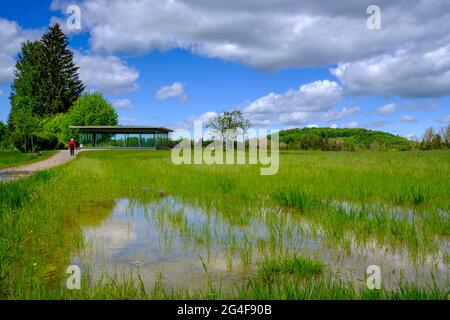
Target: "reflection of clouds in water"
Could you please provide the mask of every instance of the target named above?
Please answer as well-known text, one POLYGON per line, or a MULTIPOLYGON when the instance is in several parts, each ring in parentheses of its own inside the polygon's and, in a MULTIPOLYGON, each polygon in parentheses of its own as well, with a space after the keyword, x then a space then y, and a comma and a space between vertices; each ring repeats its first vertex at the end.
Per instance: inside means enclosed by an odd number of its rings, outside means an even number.
POLYGON ((126 216, 130 206, 130 201, 127 199, 119 199, 109 218, 100 225, 93 228, 89 228, 85 230, 85 238, 92 241, 94 243, 101 244, 102 250, 116 250, 125 248, 137 241, 138 238, 134 226, 134 224, 131 220, 126 223, 124 223, 123 217, 126 216))
MULTIPOLYGON (((103 273, 111 275, 128 274, 132 271, 140 273, 146 286, 152 287, 157 273, 162 272, 165 281, 175 285, 187 286, 193 288, 202 288, 206 279, 205 271, 199 257, 201 255, 208 267, 208 274, 214 278, 221 279, 234 279, 240 276, 235 272, 231 274, 227 268, 227 262, 222 253, 213 249, 210 257, 204 247, 187 246, 180 234, 170 234, 170 246, 165 241, 165 232, 172 230, 168 219, 162 226, 157 223, 161 217, 168 217, 174 212, 182 211, 191 228, 198 230, 204 228, 222 229, 216 220, 197 208, 187 206, 169 197, 159 202, 144 206, 125 199, 118 200, 110 216, 98 226, 85 228, 85 240, 91 243, 90 250, 85 250, 82 254, 87 264, 91 266, 93 271, 91 275, 96 280, 103 273)), ((232 261, 233 268, 237 268, 236 261, 232 261)))
POLYGON ((116 222, 112 221, 95 228, 86 230, 85 236, 87 240, 91 240, 97 243, 102 243, 103 248, 113 249, 121 249, 126 247, 137 240, 137 236, 133 228, 126 224, 121 221, 116 222))
MULTIPOLYGON (((391 250, 386 246, 381 246, 374 240, 368 240, 364 246, 357 245, 355 240, 352 244, 352 255, 357 256, 364 256, 366 261, 376 262, 381 261, 380 263, 387 263, 394 269, 400 270, 401 269, 411 269, 411 265, 413 265, 414 260, 407 251, 391 250)), ((442 271, 447 271, 447 268, 444 262, 443 257, 445 252, 445 248, 434 255, 428 254, 421 256, 420 263, 416 266, 418 269, 423 268, 430 268, 434 267, 442 271)))
POLYGON ((113 211, 113 215, 116 214, 124 213, 128 211, 130 207, 130 201, 127 199, 119 199, 117 202, 115 207, 113 211))
MULTIPOLYGON (((203 258, 207 266, 209 276, 222 279, 226 283, 231 284, 231 280, 239 280, 241 261, 236 252, 226 254, 224 246, 229 249, 233 241, 242 245, 243 240, 255 243, 259 241, 270 242, 273 236, 277 236, 276 246, 280 249, 293 251, 305 256, 320 260, 330 267, 332 272, 339 272, 351 279, 356 280, 365 276, 367 265, 379 265, 383 270, 385 285, 395 286, 400 280, 400 271, 404 271, 404 279, 414 282, 431 283, 431 270, 437 271, 436 280, 441 284, 448 283, 448 270, 441 256, 437 259, 431 255, 418 264, 412 261, 408 251, 391 250, 373 240, 367 240, 364 245, 358 245, 356 240, 350 233, 346 237, 350 246, 341 247, 325 241, 326 233, 320 226, 293 215, 280 214, 278 210, 263 210, 260 215, 256 214, 248 220, 248 224, 236 226, 213 210, 205 211, 193 205, 185 204, 172 197, 166 197, 157 202, 144 205, 125 199, 118 200, 116 206, 109 217, 100 226, 85 228, 85 240, 92 242, 92 252, 86 250, 83 254, 94 270, 112 275, 119 273, 127 274, 131 271, 139 271, 146 286, 151 286, 157 272, 163 272, 164 279, 176 286, 201 287, 205 279, 205 272, 199 256, 203 258), (199 235, 199 240, 207 239, 206 233, 210 236, 210 241, 191 242, 199 235), (180 220, 187 225, 177 226, 180 220)), ((253 262, 257 261, 259 253, 253 247, 253 262)))

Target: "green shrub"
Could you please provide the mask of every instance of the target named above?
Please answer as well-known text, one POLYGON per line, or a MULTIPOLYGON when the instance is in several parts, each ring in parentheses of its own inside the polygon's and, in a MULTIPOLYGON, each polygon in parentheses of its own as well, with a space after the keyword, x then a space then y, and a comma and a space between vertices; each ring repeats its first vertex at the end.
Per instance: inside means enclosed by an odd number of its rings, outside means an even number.
POLYGON ((55 150, 58 145, 58 139, 56 135, 51 133, 43 132, 35 132, 31 134, 31 135, 27 137, 23 134, 15 132, 16 133, 11 134, 11 141, 15 148, 22 152, 36 151, 49 150, 55 150))
POLYGON ((25 152, 26 150, 30 150, 31 141, 27 143, 25 142, 25 138, 24 134, 17 132, 13 132, 10 136, 10 141, 13 146, 17 149, 22 152, 25 152))
POLYGON ((66 148, 66 143, 60 140, 59 140, 56 148, 57 150, 61 150, 66 148))
POLYGON ((32 134, 33 142, 34 146, 33 144, 34 149, 39 151, 44 150, 54 150, 57 148, 58 144, 58 138, 55 134, 44 132, 40 132, 38 133, 34 133, 32 134))

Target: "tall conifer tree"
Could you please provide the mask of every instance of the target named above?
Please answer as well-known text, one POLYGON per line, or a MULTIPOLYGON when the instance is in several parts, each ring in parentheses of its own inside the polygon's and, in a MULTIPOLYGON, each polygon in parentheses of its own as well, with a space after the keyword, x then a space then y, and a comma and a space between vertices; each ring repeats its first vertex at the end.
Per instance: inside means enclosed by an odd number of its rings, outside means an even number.
POLYGON ((39 64, 38 65, 40 85, 40 93, 39 97, 41 104, 39 115, 44 116, 53 115, 67 112, 72 105, 84 90, 84 86, 78 75, 78 69, 73 60, 74 56, 73 52, 68 49, 68 40, 57 23, 49 27, 49 32, 44 35, 40 41, 41 45, 39 64))

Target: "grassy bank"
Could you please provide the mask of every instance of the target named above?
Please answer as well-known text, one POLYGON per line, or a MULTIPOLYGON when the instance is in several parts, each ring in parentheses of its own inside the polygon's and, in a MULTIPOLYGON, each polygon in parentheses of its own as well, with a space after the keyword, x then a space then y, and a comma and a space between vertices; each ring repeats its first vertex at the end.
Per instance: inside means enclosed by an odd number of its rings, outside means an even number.
POLYGON ((28 153, 22 153, 16 150, 0 150, 0 169, 4 169, 21 165, 29 164, 47 159, 54 155, 58 152, 57 150, 47 151, 43 151, 41 155, 34 154, 28 153))
MULTIPOLYGON (((304 219, 315 226, 317 232, 323 234, 328 242, 345 247, 354 242, 361 245, 371 241, 394 250, 403 250, 413 255, 432 254, 439 250, 439 240, 448 241, 450 234, 450 194, 449 177, 450 151, 387 153, 286 152, 281 155, 280 172, 274 176, 261 176, 258 166, 176 166, 171 163, 170 152, 128 151, 82 152, 77 160, 61 167, 38 173, 28 179, 0 185, 0 296, 7 299, 26 298, 43 299, 74 298, 231 298, 268 299, 329 298, 337 299, 384 298, 410 299, 415 298, 448 298, 448 292, 432 287, 420 287, 409 284, 395 290, 369 291, 357 291, 353 282, 336 280, 331 270, 315 259, 292 255, 294 252, 283 252, 285 242, 295 244, 296 239, 290 236, 292 228, 296 228, 296 222, 304 219), (126 198, 149 202, 159 198, 161 193, 177 197, 187 204, 200 207, 207 212, 214 212, 229 226, 245 226, 251 219, 272 208, 275 214, 264 217, 269 236, 265 241, 241 241, 235 237, 220 244, 244 265, 257 265, 258 269, 231 293, 212 287, 196 292, 185 291, 180 288, 169 288, 159 282, 151 292, 129 279, 109 279, 106 285, 97 285, 79 292, 73 292, 63 288, 65 269, 70 263, 71 256, 83 248, 82 226, 95 225, 107 217, 115 204, 115 199, 126 198), (397 214, 392 214, 392 208, 397 208, 397 214)), ((194 237, 197 243, 207 243, 212 237, 201 230, 190 230, 178 216, 165 214, 178 232, 194 237)))

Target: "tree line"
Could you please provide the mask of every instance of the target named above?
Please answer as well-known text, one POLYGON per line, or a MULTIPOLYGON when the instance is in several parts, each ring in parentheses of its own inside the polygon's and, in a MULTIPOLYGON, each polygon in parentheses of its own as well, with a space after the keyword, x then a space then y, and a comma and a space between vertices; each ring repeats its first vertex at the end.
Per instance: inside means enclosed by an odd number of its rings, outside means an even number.
MULTIPOLYGON (((311 150, 334 151, 395 151, 426 150, 450 148, 450 124, 449 126, 440 129, 428 128, 423 136, 422 140, 416 141, 412 141, 400 136, 384 132, 359 128, 298 128, 279 131, 280 150, 311 150)), ((213 140, 191 141, 192 147, 200 143, 204 148, 215 140, 225 140, 229 139, 234 140, 240 135, 244 135, 251 128, 251 122, 238 108, 233 110, 224 112, 210 120, 206 127, 213 133, 213 140)), ((244 143, 248 148, 248 140, 244 143)), ((180 141, 174 141, 174 146, 180 141)))
POLYGON ((407 151, 413 149, 412 142, 405 138, 384 132, 364 129, 360 128, 305 128, 301 129, 297 128, 280 131, 279 135, 280 139, 280 149, 285 150, 311 150, 334 151, 363 151, 367 150, 374 151, 387 151, 391 150, 398 151, 407 151))
POLYGON ((417 143, 417 147, 421 150, 445 149, 450 149, 450 124, 445 127, 438 129, 431 127, 426 130, 421 141, 417 143))
POLYGON ((74 54, 69 48, 68 38, 62 31, 58 24, 53 24, 45 34, 39 40, 26 42, 22 44, 15 68, 14 79, 11 86, 10 102, 11 108, 6 125, 0 122, 0 148, 16 148, 24 152, 36 152, 41 150, 62 148, 71 137, 76 138, 77 132, 69 129, 69 125, 118 125, 118 116, 113 106, 99 92, 85 93, 85 87, 78 74, 79 67, 74 63, 74 54))
POLYGON ((398 151, 419 150, 450 149, 450 125, 437 129, 431 127, 426 130, 422 138, 416 141, 411 141, 405 138, 384 132, 371 130, 361 129, 308 128, 300 129, 294 129, 284 130, 280 132, 280 149, 291 150, 311 150, 334 151, 362 151, 366 150, 375 151, 386 151, 393 150, 398 151))

